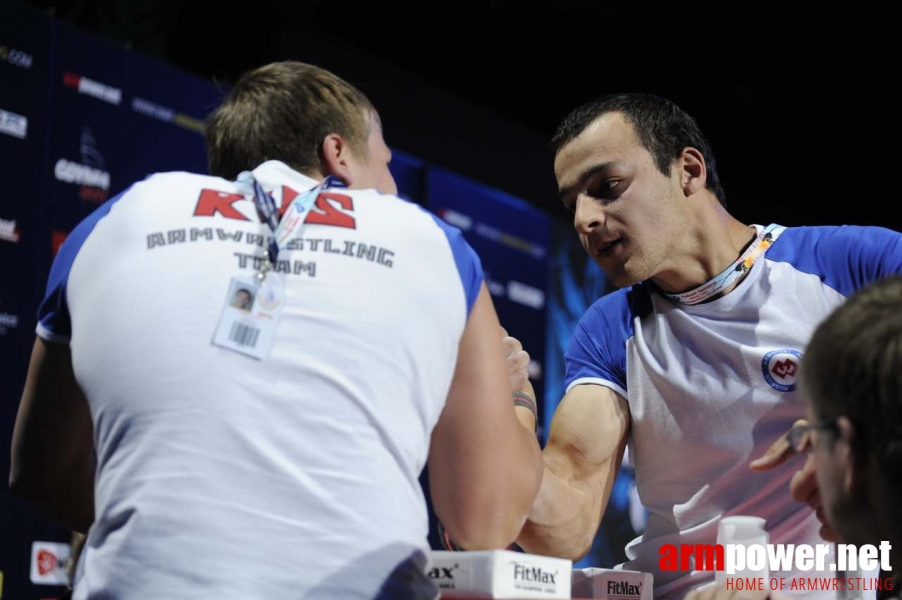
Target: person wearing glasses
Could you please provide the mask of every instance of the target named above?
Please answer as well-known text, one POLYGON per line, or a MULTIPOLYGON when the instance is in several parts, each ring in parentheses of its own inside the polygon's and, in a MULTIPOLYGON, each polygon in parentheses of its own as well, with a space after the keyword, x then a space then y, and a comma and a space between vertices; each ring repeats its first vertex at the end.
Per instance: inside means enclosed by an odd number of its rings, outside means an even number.
MULTIPOLYGON (((711 146, 695 119, 674 103, 658 96, 632 93, 605 96, 575 109, 561 121, 553 139, 554 169, 562 204, 572 215, 574 228, 585 250, 618 289, 600 298, 587 310, 574 331, 566 355, 565 394, 554 413, 543 455, 546 467, 538 498, 516 543, 529 552, 580 559, 591 549, 628 444, 641 504, 649 510, 644 533, 628 544, 622 568, 653 573, 655 598, 681 598, 689 590, 714 580, 714 572, 693 568, 670 570, 660 567, 662 545, 714 544, 720 519, 738 514, 764 517, 772 543, 818 544, 819 521, 804 505, 772 492, 787 487, 795 471, 788 467, 758 474, 749 473, 748 460, 761 455, 805 413, 796 388, 800 359, 817 324, 853 292, 878 278, 902 272, 902 235, 887 228, 842 226, 798 227, 772 223, 745 224, 729 213, 711 146)), ((769 186, 768 173, 792 164, 786 149, 776 144, 772 154, 761 157, 760 193, 780 196, 785 191, 769 186)))
MULTIPOLYGON (((806 401, 809 418, 800 422, 769 451, 781 464, 795 455, 806 455, 806 466, 817 475, 810 484, 803 475, 793 480, 793 497, 814 507, 823 525, 821 532, 825 539, 861 546, 865 544, 877 546, 888 540, 893 577, 888 583, 886 573, 880 577, 884 589, 876 594, 882 598, 899 598, 902 566, 902 441, 902 277, 892 276, 873 283, 856 292, 817 327, 801 362, 799 381, 802 394, 806 401)), ((710 588, 689 594, 685 600, 707 600, 746 597, 764 598, 768 593, 731 592, 710 588)))

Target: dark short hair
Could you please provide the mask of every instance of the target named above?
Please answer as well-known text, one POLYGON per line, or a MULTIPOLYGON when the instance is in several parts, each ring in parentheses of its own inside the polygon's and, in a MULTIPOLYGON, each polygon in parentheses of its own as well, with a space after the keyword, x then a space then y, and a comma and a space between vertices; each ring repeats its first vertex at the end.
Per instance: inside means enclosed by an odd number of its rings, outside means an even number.
POLYGON ((877 281, 858 290, 818 326, 801 361, 799 373, 800 386, 812 405, 814 415, 819 419, 834 419, 846 416, 855 426, 856 445, 859 449, 875 453, 883 472, 899 486, 899 479, 888 475, 902 472, 902 277, 894 275, 877 281))
POLYGON ((722 205, 726 207, 726 197, 717 173, 716 163, 711 146, 692 117, 671 101, 654 95, 641 93, 625 93, 605 95, 574 110, 563 119, 552 138, 552 145, 556 154, 568 143, 578 136, 592 123, 607 113, 620 113, 633 127, 641 143, 653 157, 659 171, 665 175, 670 175, 672 165, 686 147, 692 147, 700 152, 705 162, 707 174, 706 186, 717 198, 722 205))
POLYGON ((323 171, 322 141, 329 134, 340 134, 355 151, 366 157, 367 140, 372 118, 377 117, 373 105, 358 89, 327 70, 300 62, 288 61, 269 64, 246 73, 238 81, 219 107, 207 118, 205 132, 210 174, 234 180, 242 171, 253 169, 267 160, 280 160, 300 172, 323 171))

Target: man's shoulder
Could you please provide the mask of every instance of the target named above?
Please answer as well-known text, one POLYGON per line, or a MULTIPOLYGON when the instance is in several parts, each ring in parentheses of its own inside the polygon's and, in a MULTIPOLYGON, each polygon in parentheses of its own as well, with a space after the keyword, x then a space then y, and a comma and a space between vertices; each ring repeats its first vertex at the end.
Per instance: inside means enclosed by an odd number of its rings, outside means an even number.
POLYGON ((120 205, 120 210, 124 207, 135 208, 142 206, 156 206, 162 202, 169 203, 179 201, 196 201, 201 198, 204 192, 211 196, 215 195, 223 201, 234 194, 236 200, 239 195, 234 183, 218 177, 181 171, 151 173, 141 180, 134 182, 111 199, 112 203, 120 205))
POLYGON ((594 301, 586 311, 580 320, 580 327, 589 331, 615 331, 628 338, 632 333, 633 323, 636 318, 642 318, 652 312, 651 293, 650 284, 643 282, 627 288, 623 288, 612 291, 594 301))
POLYGON ((875 236, 879 238, 888 237, 899 237, 900 233, 881 226, 871 225, 818 225, 814 226, 795 226, 785 228, 778 241, 774 243, 774 248, 785 248, 789 246, 802 246, 816 244, 845 245, 855 242, 863 242, 875 236))
POLYGON ((234 182, 222 178, 209 175, 183 171, 170 171, 150 174, 144 179, 132 185, 131 189, 137 191, 174 191, 190 189, 200 190, 207 188, 221 191, 225 193, 237 191, 234 182))
POLYGON ((816 255, 823 259, 830 258, 838 260, 852 253, 857 253, 864 248, 873 248, 878 250, 895 244, 902 240, 902 233, 880 226, 866 225, 821 225, 819 226, 802 226, 786 228, 767 254, 769 259, 784 262, 793 262, 816 255))

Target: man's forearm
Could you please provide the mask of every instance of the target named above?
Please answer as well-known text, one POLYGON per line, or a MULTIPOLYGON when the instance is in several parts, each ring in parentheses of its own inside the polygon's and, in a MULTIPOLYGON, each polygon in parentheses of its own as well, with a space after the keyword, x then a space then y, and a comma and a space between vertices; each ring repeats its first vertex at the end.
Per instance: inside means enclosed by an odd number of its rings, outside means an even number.
POLYGON ((590 550, 619 469, 626 443, 629 424, 629 409, 626 401, 607 388, 593 385, 582 385, 570 390, 558 405, 548 435, 548 441, 543 452, 544 471, 539 493, 517 540, 518 545, 529 552, 579 560, 590 550))
POLYGON ((595 508, 591 491, 588 485, 565 480, 546 464, 545 471, 539 493, 531 511, 527 522, 516 541, 519 546, 530 553, 567 558, 575 561, 580 559, 588 553, 600 522, 600 510, 595 508))

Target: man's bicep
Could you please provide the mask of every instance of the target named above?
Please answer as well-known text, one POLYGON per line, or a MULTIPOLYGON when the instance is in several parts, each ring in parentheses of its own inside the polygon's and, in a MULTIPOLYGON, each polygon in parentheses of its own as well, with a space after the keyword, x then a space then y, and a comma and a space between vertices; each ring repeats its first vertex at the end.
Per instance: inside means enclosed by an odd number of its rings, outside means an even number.
POLYGON ((509 386, 500 326, 487 287, 483 283, 460 343, 458 360, 445 407, 433 432, 429 456, 430 482, 435 512, 456 541, 465 547, 501 547, 511 542, 519 530, 535 497, 542 476, 542 462, 538 442, 534 433, 518 423, 509 386))
POLYGON ((576 480, 590 485, 610 488, 619 466, 627 442, 630 419, 628 404, 621 396, 608 387, 597 385, 577 385, 566 394, 556 409, 551 425, 547 444, 543 453, 546 465, 565 479, 576 480))
POLYGON ((483 283, 467 322, 459 347, 457 362, 450 388, 443 418, 449 419, 459 417, 462 425, 460 435, 472 435, 476 430, 472 421, 478 417, 491 418, 494 423, 508 419, 514 414, 501 339, 501 328, 487 286, 483 283))
POLYGON ((448 503, 459 505, 476 492, 465 490, 470 486, 477 488, 491 483, 499 474, 486 472, 493 462, 484 458, 497 453, 497 446, 518 427, 507 380, 499 324, 487 288, 483 285, 461 341, 456 368, 443 412, 433 432, 429 459, 430 479, 437 512, 445 499, 458 495, 461 499, 448 503), (469 471, 474 475, 463 482, 458 475, 462 471, 469 471), (468 468, 468 464, 478 465, 478 469, 468 468))

